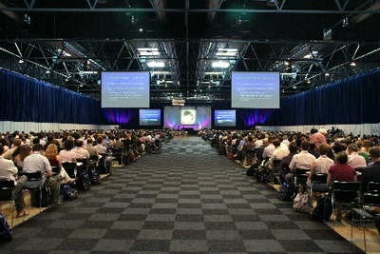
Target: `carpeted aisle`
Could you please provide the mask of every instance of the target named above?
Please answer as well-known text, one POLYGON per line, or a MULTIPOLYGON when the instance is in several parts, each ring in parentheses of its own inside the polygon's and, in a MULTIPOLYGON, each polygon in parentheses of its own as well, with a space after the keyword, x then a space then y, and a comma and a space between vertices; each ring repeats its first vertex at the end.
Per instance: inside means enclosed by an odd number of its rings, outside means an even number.
POLYGON ((162 253, 313 253, 362 253, 322 223, 311 222, 307 215, 293 212, 288 202, 282 202, 277 199, 276 192, 268 190, 245 175, 245 171, 238 165, 217 154, 211 146, 199 138, 192 137, 184 139, 175 139, 164 145, 163 154, 147 155, 135 163, 121 169, 116 169, 115 174, 107 179, 100 185, 81 195, 80 199, 49 210, 14 229, 14 242, 0 245, 0 253, 162 253))

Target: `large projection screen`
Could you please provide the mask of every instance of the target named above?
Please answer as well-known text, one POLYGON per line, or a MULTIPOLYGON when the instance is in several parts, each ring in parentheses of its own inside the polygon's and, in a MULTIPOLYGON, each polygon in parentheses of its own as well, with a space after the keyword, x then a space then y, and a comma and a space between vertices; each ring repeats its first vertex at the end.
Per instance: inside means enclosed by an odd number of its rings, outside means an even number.
POLYGON ((280 108, 280 76, 278 72, 232 72, 231 91, 231 108, 246 108, 269 109, 280 108))
POLYGON ((165 106, 164 111, 164 128, 179 130, 189 128, 196 130, 207 129, 211 128, 211 107, 207 106, 191 106, 185 107, 165 106))
POLYGON ((215 110, 214 113, 214 126, 217 127, 235 127, 236 125, 236 110, 215 110))
POLYGON ((150 76, 149 72, 102 72, 101 77, 101 108, 149 108, 150 104, 150 76))
POLYGON ((159 109, 140 109, 139 112, 139 125, 142 126, 160 126, 161 124, 161 110, 159 109))

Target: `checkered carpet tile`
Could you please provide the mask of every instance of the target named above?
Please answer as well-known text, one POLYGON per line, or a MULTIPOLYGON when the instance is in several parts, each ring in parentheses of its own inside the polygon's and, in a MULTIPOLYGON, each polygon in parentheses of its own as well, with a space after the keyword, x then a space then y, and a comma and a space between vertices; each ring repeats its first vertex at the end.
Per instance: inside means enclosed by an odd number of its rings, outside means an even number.
POLYGON ((117 168, 114 173, 100 185, 92 187, 90 191, 82 193, 79 199, 50 209, 14 229, 14 241, 0 245, 0 253, 149 253, 153 254, 164 253, 199 253, 339 253, 363 253, 322 223, 310 221, 308 215, 294 212, 289 202, 278 201, 276 192, 268 189, 245 175, 245 170, 225 157, 220 155, 208 144, 199 138, 192 137, 185 139, 175 139, 164 145, 162 154, 145 155, 138 161, 124 168, 117 168))

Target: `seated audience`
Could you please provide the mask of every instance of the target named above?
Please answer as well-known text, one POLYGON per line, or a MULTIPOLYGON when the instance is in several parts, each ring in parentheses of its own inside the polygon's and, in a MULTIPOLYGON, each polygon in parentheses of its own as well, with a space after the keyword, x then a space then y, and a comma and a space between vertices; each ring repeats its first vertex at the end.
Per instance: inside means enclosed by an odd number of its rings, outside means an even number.
POLYGON ((83 141, 78 139, 78 140, 75 141, 75 148, 73 150, 74 153, 76 153, 77 157, 75 158, 80 159, 87 159, 91 156, 86 148, 84 148, 84 143, 83 141))
POLYGON ((329 188, 327 183, 327 179, 326 177, 326 182, 320 183, 312 183, 313 179, 313 177, 317 174, 325 174, 327 177, 328 171, 330 168, 334 163, 332 159, 328 157, 328 154, 331 150, 330 146, 326 144, 321 144, 318 149, 318 151, 320 155, 315 161, 313 164, 308 177, 307 184, 310 187, 312 187, 313 191, 320 192, 327 192, 329 188))
POLYGON ((14 153, 22 143, 21 140, 22 139, 14 139, 12 147, 2 154, 2 157, 5 159, 11 160, 13 159, 13 155, 14 153))
POLYGON ((380 184, 380 146, 375 146, 377 147, 372 147, 369 151, 370 156, 372 160, 372 164, 363 170, 362 177, 362 190, 365 191, 367 190, 367 186, 369 182, 373 181, 374 182, 379 182, 380 184))
POLYGON ((44 157, 45 155, 49 161, 50 165, 53 167, 57 167, 59 170, 58 179, 56 179, 60 181, 60 184, 66 184, 70 183, 75 182, 75 179, 71 178, 70 177, 67 173, 65 169, 62 167, 62 163, 59 155, 58 154, 58 148, 55 144, 51 143, 47 146, 47 147, 44 153, 44 157))
POLYGON ((99 136, 96 141, 97 141, 97 143, 95 147, 94 147, 98 154, 103 154, 107 153, 107 147, 103 145, 103 138, 99 136))
POLYGON ((309 138, 309 142, 315 144, 315 145, 317 148, 322 144, 327 144, 326 139, 324 135, 324 132, 321 128, 321 131, 316 130, 318 129, 312 128, 314 129, 311 129, 309 138))
MULTIPOLYGON (((23 186, 27 180, 27 176, 19 176, 17 175, 18 171, 17 167, 15 167, 14 163, 10 160, 4 158, 4 157, 0 156, 0 180, 4 179, 14 181, 15 186, 12 193, 13 199, 15 203, 17 213, 17 217, 19 217, 27 215, 27 212, 24 210, 25 206, 24 198, 23 193, 23 186)), ((4 150, 2 145, 0 145, 0 154, 2 154, 4 150)))
POLYGON ((347 145, 348 160, 347 164, 354 168, 362 168, 367 166, 367 164, 366 159, 362 156, 358 154, 359 150, 358 146, 354 143, 347 145))
POLYGON ((86 144, 85 148, 89 153, 89 158, 98 158, 99 156, 99 155, 97 151, 93 145, 93 140, 92 138, 88 138, 87 140, 87 144, 86 144))
POLYGON ((290 143, 289 146, 289 154, 282 159, 280 164, 281 170, 280 179, 281 183, 284 181, 285 177, 290 171, 289 166, 292 159, 295 154, 297 154, 298 150, 298 148, 296 144, 294 143, 290 143))
POLYGON ((354 168, 347 164, 348 160, 348 156, 345 152, 341 152, 336 156, 336 160, 335 164, 330 167, 328 171, 327 182, 327 183, 331 185, 334 181, 355 181, 357 180, 357 176, 354 168))
POLYGON ((308 152, 309 146, 309 142, 304 140, 301 144, 301 151, 293 156, 291 161, 289 165, 290 173, 288 173, 285 177, 285 181, 288 182, 293 182, 294 175, 298 173, 296 172, 299 170, 305 171, 303 170, 309 170, 311 169, 313 164, 316 159, 313 155, 308 152))
POLYGON ((74 145, 74 141, 71 139, 67 139, 64 144, 64 149, 60 151, 59 155, 61 160, 61 162, 76 162, 77 155, 73 150, 74 145))
POLYGON ((311 170, 312 166, 316 159, 314 155, 310 154, 308 151, 310 145, 308 141, 303 141, 301 144, 301 150, 298 154, 294 155, 290 163, 289 167, 291 171, 292 172, 296 172, 297 169, 307 170, 311 170))
POLYGON ((31 154, 31 149, 29 145, 21 145, 13 154, 13 161, 17 168, 21 171, 22 171, 23 167, 23 162, 26 157, 31 154))
POLYGON ((52 201, 52 205, 58 205, 60 202, 60 187, 59 183, 56 178, 53 177, 52 170, 49 161, 46 157, 41 154, 42 148, 41 144, 35 144, 33 147, 33 153, 24 159, 23 168, 23 172, 28 173, 32 173, 41 172, 46 180, 44 186, 50 190, 50 197, 52 201))

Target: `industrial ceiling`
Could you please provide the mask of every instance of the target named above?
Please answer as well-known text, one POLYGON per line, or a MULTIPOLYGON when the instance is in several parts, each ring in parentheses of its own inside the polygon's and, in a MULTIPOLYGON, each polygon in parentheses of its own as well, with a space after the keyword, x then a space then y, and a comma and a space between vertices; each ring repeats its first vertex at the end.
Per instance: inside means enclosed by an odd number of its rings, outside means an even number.
POLYGON ((332 0, 177 0, 70 0, 61 1, 40 0, 0 0, 0 66, 95 98, 100 98, 100 75, 102 71, 149 71, 151 75, 151 105, 169 105, 172 99, 185 99, 187 103, 217 105, 230 103, 231 71, 272 71, 280 73, 281 81, 280 88, 283 98, 380 67, 380 15, 380 1, 332 0))

